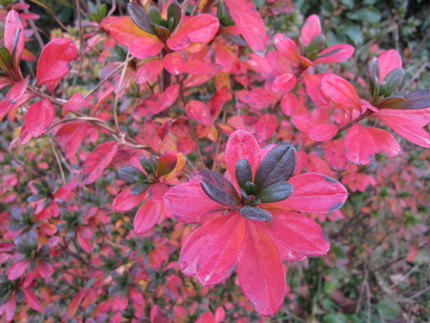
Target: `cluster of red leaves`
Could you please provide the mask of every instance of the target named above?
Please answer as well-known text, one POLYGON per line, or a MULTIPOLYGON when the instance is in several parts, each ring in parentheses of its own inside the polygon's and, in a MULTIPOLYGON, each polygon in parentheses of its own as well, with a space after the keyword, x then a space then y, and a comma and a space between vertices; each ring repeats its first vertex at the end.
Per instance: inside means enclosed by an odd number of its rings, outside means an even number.
MULTIPOLYGON (((167 322, 172 318, 155 302, 159 297, 174 303, 173 312, 178 321, 199 317, 198 322, 219 322, 225 319, 225 309, 235 308, 227 296, 213 312, 203 312, 197 303, 187 304, 187 297, 210 295, 210 288, 187 287, 179 271, 186 275, 196 275, 204 286, 226 282, 236 266, 238 281, 243 293, 260 315, 273 315, 282 307, 287 290, 283 260, 300 262, 310 256, 327 255, 330 245, 321 225, 302 213, 312 213, 314 217, 344 218, 339 209, 348 197, 345 187, 331 177, 336 177, 352 191, 365 191, 368 186, 380 186, 383 181, 363 172, 359 165, 370 164, 377 152, 393 157, 401 152, 400 145, 384 125, 411 142, 423 147, 430 147, 430 135, 425 128, 430 122, 430 92, 426 89, 403 94, 398 91, 404 76, 400 54, 390 49, 369 62, 368 87, 358 93, 354 85, 333 71, 328 64, 344 61, 353 56, 354 48, 346 43, 327 47, 319 18, 315 14, 307 18, 296 40, 279 33, 268 39, 263 19, 251 0, 224 0, 215 4, 210 1, 192 1, 190 8, 168 0, 163 7, 128 3, 128 16, 109 16, 91 24, 95 28, 75 39, 69 34, 53 39, 44 46, 37 58, 25 49, 27 20, 38 17, 16 11, 29 8, 25 4, 9 6, 5 12, 4 45, 0 50, 0 88, 8 88, 0 106, 0 120, 20 125, 20 134, 9 147, 20 151, 35 144, 32 138, 49 139, 50 160, 40 161, 26 150, 26 159, 34 162, 44 175, 33 174, 25 186, 30 195, 9 190, 9 186, 16 186, 20 179, 12 172, 2 180, 8 187, 0 192, 7 209, 1 213, 0 261, 3 273, 0 277, 0 313, 8 321, 29 318, 25 311, 15 309, 27 307, 52 319, 72 319, 81 307, 99 321, 119 322, 125 317, 138 322, 148 316, 154 322, 167 322), (90 70, 95 62, 83 60, 95 50, 102 68, 99 73, 100 82, 85 94, 57 86, 62 82, 71 87, 71 63, 77 59, 90 70), (61 293, 52 288, 55 280, 63 282, 66 295, 73 295, 66 311, 61 311, 61 293), (34 81, 30 75, 24 76, 20 64, 23 59, 36 60, 34 81), (122 62, 111 62, 120 45, 128 51, 122 62), (129 217, 115 212, 126 212, 137 208, 131 224, 129 217), (111 166, 118 170, 119 182, 106 170, 111 166), (52 159, 56 161, 59 175, 50 173, 52 159), (198 229, 175 221, 202 224, 198 229), (273 145, 281 140, 290 144, 273 145), (174 254, 180 249, 179 262, 174 254), (124 181, 132 185, 123 189, 124 181), (21 203, 13 203, 21 195, 21 203)), ((268 15, 285 14, 289 9, 280 2, 267 1, 268 15)), ((238 304, 249 307, 245 297, 238 304)), ((229 316, 239 320, 239 312, 229 316)))

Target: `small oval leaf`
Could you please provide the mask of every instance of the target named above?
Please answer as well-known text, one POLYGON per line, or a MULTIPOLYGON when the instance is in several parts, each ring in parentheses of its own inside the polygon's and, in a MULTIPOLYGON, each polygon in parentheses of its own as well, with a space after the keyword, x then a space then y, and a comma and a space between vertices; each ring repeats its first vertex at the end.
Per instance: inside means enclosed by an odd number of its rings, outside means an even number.
POLYGON ((200 181, 201 185, 206 194, 213 200, 223 205, 230 206, 235 206, 239 204, 237 193, 233 185, 226 179, 220 174, 216 172, 208 170, 203 170, 199 172, 200 181))
POLYGON ((138 183, 133 186, 131 190, 131 194, 137 196, 137 195, 141 195, 143 193, 149 188, 150 184, 144 183, 138 183))
POLYGON ((290 183, 283 181, 276 183, 266 188, 261 192, 260 196, 261 202, 266 203, 276 202, 284 200, 288 198, 293 192, 293 187, 290 183))
POLYGON ((142 174, 144 177, 144 174, 139 170, 133 166, 129 165, 121 167, 118 171, 118 176, 120 179, 125 181, 129 183, 133 183, 138 182, 141 178, 142 174))
POLYGON ((248 219, 261 221, 268 222, 272 221, 273 216, 270 212, 260 208, 256 207, 249 206, 245 206, 240 209, 240 215, 248 219))
POLYGON ((296 165, 296 150, 292 145, 284 144, 283 145, 279 145, 273 148, 264 158, 256 172, 255 183, 257 186, 259 192, 260 192, 270 185, 277 183, 281 181, 287 181, 292 175, 295 169, 296 165))
POLYGON ((252 182, 252 170, 250 165, 248 161, 247 160, 242 158, 243 159, 239 159, 236 163, 236 170, 235 168, 236 178, 238 183, 240 187, 244 188, 245 184, 248 182, 252 182))
POLYGON ((151 21, 148 14, 143 7, 136 3, 128 3, 127 6, 127 12, 135 24, 141 29, 149 33, 152 33, 151 26, 151 21))

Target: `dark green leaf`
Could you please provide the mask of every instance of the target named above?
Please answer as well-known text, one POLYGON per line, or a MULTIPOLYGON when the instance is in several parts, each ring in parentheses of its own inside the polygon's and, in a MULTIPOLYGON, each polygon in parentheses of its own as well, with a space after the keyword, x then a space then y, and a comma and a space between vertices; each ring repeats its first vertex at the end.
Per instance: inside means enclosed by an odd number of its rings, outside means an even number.
POLYGON ((142 174, 144 177, 144 174, 138 169, 133 166, 127 165, 129 166, 124 166, 119 169, 118 172, 118 176, 120 179, 125 181, 129 183, 135 183, 142 179, 142 174))
POLYGON ((129 15, 135 24, 140 28, 145 31, 149 33, 152 33, 151 26, 151 20, 144 8, 136 3, 128 3, 127 6, 127 11, 129 15))
POLYGON ((220 174, 216 172, 208 170, 202 170, 199 174, 200 182, 203 189, 208 196, 213 200, 223 205, 230 206, 235 206, 239 204, 237 193, 233 185, 226 179, 220 174))
POLYGON ((140 162, 143 168, 147 173, 148 174, 155 174, 156 169, 155 162, 151 160, 148 160, 146 157, 142 156, 140 158, 140 162))
POLYGON ((394 108, 400 103, 405 101, 405 98, 402 96, 392 96, 383 99, 377 102, 376 106, 379 108, 394 108))
POLYGON ((138 183, 133 186, 131 190, 131 194, 135 195, 139 195, 143 193, 149 188, 150 184, 144 183, 138 183))
POLYGON ((149 16, 153 24, 157 25, 161 25, 162 23, 162 18, 160 10, 156 7, 155 6, 151 6, 149 13, 149 16))
POLYGON ((260 192, 270 185, 283 181, 287 181, 292 175, 296 166, 296 150, 292 145, 284 144, 275 147, 265 156, 257 171, 254 183, 257 185, 257 192, 260 192))
POLYGON ((270 222, 271 221, 273 217, 271 213, 270 212, 260 208, 256 207, 249 206, 245 206, 240 209, 240 212, 241 216, 245 217, 252 220, 257 220, 266 222, 270 222))
POLYGON ((168 28, 170 32, 173 32, 175 30, 179 23, 181 18, 181 8, 177 2, 175 2, 177 1, 173 2, 169 5, 167 15, 168 13, 168 28))
POLYGON ((389 96, 396 92, 399 88, 403 80, 405 72, 402 68, 398 68, 393 70, 385 77, 385 78, 381 85, 380 89, 379 94, 385 96, 389 96))
POLYGON ((293 187, 290 183, 283 181, 280 182, 276 183, 266 188, 261 192, 259 196, 261 200, 261 202, 266 203, 268 203, 280 201, 284 200, 290 196, 293 192, 293 187))
POLYGON ((247 182, 252 182, 252 170, 250 165, 248 161, 247 160, 242 158, 243 159, 239 159, 236 163, 235 173, 237 181, 239 185, 239 186, 243 188, 247 182))
POLYGON ((1 69, 6 72, 11 66, 11 57, 9 52, 7 48, 3 47, 1 48, 0 49, 0 69, 1 69))
POLYGON ((390 299, 386 298, 384 298, 376 304, 376 306, 380 315, 381 315, 383 320, 393 320, 397 318, 401 313, 401 309, 399 305, 394 301, 390 299))

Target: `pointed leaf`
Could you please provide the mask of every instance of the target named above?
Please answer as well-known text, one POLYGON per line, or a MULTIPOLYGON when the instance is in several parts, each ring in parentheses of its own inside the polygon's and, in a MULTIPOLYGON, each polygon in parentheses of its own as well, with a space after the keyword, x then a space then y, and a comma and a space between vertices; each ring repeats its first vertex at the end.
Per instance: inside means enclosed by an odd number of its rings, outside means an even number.
POLYGON ((9 268, 6 273, 9 281, 10 280, 11 281, 16 280, 22 276, 28 267, 29 265, 29 260, 23 260, 25 261, 20 261, 15 263, 10 267, 9 268))
POLYGON ((139 195, 134 195, 131 193, 132 187, 128 187, 128 188, 124 190, 114 199, 112 207, 116 211, 122 212, 130 210, 136 206, 140 203, 145 200, 146 196, 147 196, 146 193, 139 195))
POLYGON ((19 70, 19 63, 21 59, 25 44, 25 40, 24 29, 20 16, 15 10, 10 10, 7 15, 5 20, 4 37, 4 45, 7 49, 13 61, 13 65, 19 70))
POLYGON ((397 103, 390 103, 386 108, 395 109, 422 109, 430 107, 430 90, 424 89, 413 91, 405 95, 404 96, 404 100, 399 99, 397 103))
POLYGON ((121 167, 118 171, 118 176, 120 179, 125 181, 129 183, 134 183, 140 180, 144 175, 141 171, 134 167, 129 165, 121 167))
POLYGON ((279 310, 283 303, 285 294, 287 290, 284 268, 281 261, 279 253, 269 236, 261 229, 248 220, 248 227, 249 233, 239 261, 237 270, 239 283, 243 292, 258 313, 264 316, 274 315, 279 310))
POLYGON ((218 173, 213 171, 207 170, 203 170, 199 172, 199 179, 203 189, 208 196, 213 200, 223 205, 230 206, 235 206, 239 204, 237 193, 234 187, 225 177, 218 173))
POLYGON ((56 38, 48 43, 42 50, 37 65, 36 72, 37 84, 40 85, 46 84, 49 90, 52 92, 63 77, 69 73, 70 69, 70 62, 77 58, 77 49, 73 41, 67 38, 56 38))
POLYGON ((271 185, 281 181, 288 181, 295 169, 296 165, 296 149, 291 145, 283 144, 275 147, 267 153, 257 170, 254 182, 257 186, 259 192, 271 185))
POLYGON ((328 74, 322 77, 321 84, 321 89, 324 94, 330 99, 334 102, 348 108, 359 108, 358 100, 359 102, 359 97, 353 85, 341 77, 334 74, 328 74))
POLYGON ((267 44, 266 34, 264 22, 256 8, 253 1, 245 0, 224 0, 229 10, 231 16, 240 32, 250 47, 258 54, 263 55, 266 50, 267 44))
POLYGON ((329 47, 325 49, 319 53, 317 58, 314 62, 314 63, 319 64, 325 64, 339 62, 343 61, 351 57, 353 54, 355 50, 353 46, 345 44, 337 44, 339 45, 334 45, 329 47))
POLYGON ((86 185, 88 185, 96 181, 102 174, 104 170, 110 163, 117 152, 118 146, 116 141, 110 141, 101 144, 90 154, 83 164, 82 171, 83 180, 86 185))
POLYGON ((300 37, 303 44, 305 46, 309 45, 313 38, 322 32, 320 20, 318 16, 314 14, 314 15, 309 16, 302 27, 300 37))
POLYGON ((131 2, 127 4, 127 12, 135 24, 140 28, 145 31, 149 33, 153 33, 151 27, 152 23, 150 19, 148 14, 144 8, 137 3, 136 3, 131 2))
POLYGON ((384 96, 389 96, 396 93, 402 83, 404 78, 405 72, 402 68, 398 68, 393 70, 387 75, 382 83, 380 88, 379 93, 380 94, 384 96))
POLYGON ((275 45, 278 51, 285 56, 286 56, 289 61, 297 64, 299 62, 298 57, 298 51, 296 43, 291 39, 282 34, 276 34, 275 37, 275 45))
POLYGON ((148 199, 138 210, 135 215, 134 220, 134 229, 138 234, 142 234, 152 229, 158 221, 160 216, 161 212, 162 203, 153 202, 148 199))
POLYGON ((331 178, 321 174, 315 173, 308 173, 292 177, 289 181, 293 186, 294 190, 290 197, 283 201, 266 204, 262 204, 262 207, 274 208, 294 211, 316 213, 327 213, 338 209, 343 205, 347 198, 348 194, 345 188, 342 184, 331 178))
POLYGON ((25 298, 27 302, 29 307, 34 310, 43 313, 44 309, 42 305, 36 296, 30 289, 26 288, 22 289, 23 293, 24 291, 25 298))
POLYGON ((25 119, 25 123, 28 130, 33 137, 38 137, 42 135, 50 125, 54 119, 55 113, 55 109, 51 103, 46 99, 36 102, 30 105, 30 107, 26 114, 25 119))

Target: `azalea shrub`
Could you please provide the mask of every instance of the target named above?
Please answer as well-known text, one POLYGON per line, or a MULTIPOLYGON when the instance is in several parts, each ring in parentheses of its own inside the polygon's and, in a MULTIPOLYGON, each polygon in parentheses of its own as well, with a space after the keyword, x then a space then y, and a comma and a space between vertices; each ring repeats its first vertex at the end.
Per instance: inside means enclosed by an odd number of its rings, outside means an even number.
MULTIPOLYGON (((270 321, 375 322, 391 320, 414 321, 430 316, 428 206, 429 195, 430 91, 419 86, 428 64, 411 70, 405 62, 416 66, 419 59, 406 49, 382 47, 373 39, 366 45, 350 35, 363 35, 346 23, 345 34, 354 40, 343 44, 330 28, 325 12, 303 15, 309 8, 284 0, 113 1, 71 1, 68 19, 45 2, 1 0, 0 14, 3 24, 0 53, 1 184, 0 189, 0 321, 93 322, 259 322, 270 321)), ((333 11, 350 9, 349 18, 382 16, 372 0, 360 8, 344 0, 333 11)))

